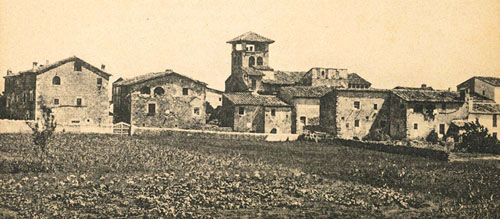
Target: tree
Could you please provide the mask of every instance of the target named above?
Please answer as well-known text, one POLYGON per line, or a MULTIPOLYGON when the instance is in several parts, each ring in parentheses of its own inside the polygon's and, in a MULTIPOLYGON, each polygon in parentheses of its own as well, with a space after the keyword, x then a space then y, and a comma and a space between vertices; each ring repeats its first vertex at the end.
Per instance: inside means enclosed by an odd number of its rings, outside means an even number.
POLYGON ((470 152, 474 152, 493 153, 500 154, 500 147, 497 139, 488 133, 488 129, 481 125, 477 119, 475 122, 465 123, 464 128, 464 132, 460 136, 461 142, 455 148, 460 151, 470 152))
POLYGON ((426 141, 431 143, 436 144, 438 142, 439 138, 437 132, 434 130, 432 130, 428 135, 426 138, 426 141))
POLYGON ((54 132, 57 125, 55 121, 54 116, 51 109, 44 104, 43 105, 43 101, 40 101, 40 108, 42 112, 42 119, 37 121, 32 125, 27 122, 32 130, 32 140, 35 147, 35 151, 37 154, 43 167, 45 163, 45 159, 49 156, 47 148, 48 144, 52 138, 54 132))

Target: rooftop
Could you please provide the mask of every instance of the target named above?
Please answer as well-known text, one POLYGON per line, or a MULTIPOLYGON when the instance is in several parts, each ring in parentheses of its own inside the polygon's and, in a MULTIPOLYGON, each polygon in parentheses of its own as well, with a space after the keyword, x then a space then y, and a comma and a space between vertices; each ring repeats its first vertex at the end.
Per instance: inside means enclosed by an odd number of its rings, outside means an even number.
POLYGON ((199 84, 206 85, 206 83, 196 80, 181 74, 172 71, 172 70, 168 70, 164 72, 156 72, 140 75, 132 78, 119 81, 118 80, 114 82, 114 85, 121 86, 126 86, 141 83, 150 80, 170 75, 176 75, 192 81, 199 84))
POLYGON ((392 89, 392 93, 404 100, 410 102, 463 102, 458 92, 447 91, 437 90, 433 90, 411 89, 392 89))
POLYGON ((255 95, 250 93, 243 92, 239 93, 228 93, 222 94, 235 105, 245 105, 266 106, 285 106, 283 107, 290 106, 278 98, 276 96, 268 95, 255 95))
POLYGON ((297 82, 304 76, 306 72, 302 72, 296 71, 298 72, 282 71, 275 71, 274 74, 274 79, 263 79, 262 81, 263 83, 281 85, 293 85, 297 82))
POLYGON ((227 43, 234 44, 234 43, 247 42, 251 42, 268 43, 270 44, 275 42, 275 41, 262 36, 251 31, 248 32, 243 34, 231 40, 227 41, 227 43))
POLYGON ((348 75, 348 79, 349 83, 354 84, 361 84, 366 85, 370 85, 372 84, 360 76, 356 73, 351 73, 349 74, 348 75))
POLYGON ((492 85, 498 87, 500 87, 500 78, 496 77, 489 77, 478 76, 474 77, 476 78, 492 85))
POLYGON ((282 87, 280 92, 286 93, 289 94, 294 97, 317 98, 319 98, 323 96, 334 88, 325 86, 314 87, 308 86, 289 86, 287 87, 282 87))
POLYGON ((500 114, 500 104, 492 103, 474 103, 473 106, 471 113, 482 114, 500 114))

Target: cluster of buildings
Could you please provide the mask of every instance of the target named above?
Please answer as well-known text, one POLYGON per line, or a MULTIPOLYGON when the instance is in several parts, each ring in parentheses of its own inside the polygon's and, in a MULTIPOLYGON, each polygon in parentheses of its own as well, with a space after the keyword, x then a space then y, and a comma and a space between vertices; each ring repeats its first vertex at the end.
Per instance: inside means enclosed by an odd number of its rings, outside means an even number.
POLYGON ((206 124, 208 108, 218 110, 218 122, 220 126, 229 127, 238 132, 300 134, 309 129, 322 130, 340 138, 361 139, 374 133, 382 134, 394 139, 425 139, 433 130, 442 138, 452 130, 459 130, 466 122, 477 121, 489 129, 495 137, 499 131, 497 120, 500 114, 500 78, 490 77, 474 77, 458 85, 456 91, 434 89, 425 85, 418 87, 396 87, 392 89, 376 89, 371 87, 371 83, 357 74, 341 68, 314 67, 307 71, 281 71, 273 69, 269 63, 269 47, 274 41, 250 31, 227 42, 232 45, 231 60, 231 73, 225 82, 225 92, 207 87, 206 83, 188 77, 168 69, 161 72, 145 74, 129 79, 120 78, 112 83, 111 111, 107 92, 110 74, 105 72, 105 65, 98 68, 76 57, 71 57, 52 64, 40 65, 34 62, 32 69, 14 74, 8 70, 5 80, 6 107, 9 118, 35 120, 40 118, 40 108, 42 104, 51 108, 58 123, 62 125, 99 125, 122 122, 138 127, 202 129, 206 124))

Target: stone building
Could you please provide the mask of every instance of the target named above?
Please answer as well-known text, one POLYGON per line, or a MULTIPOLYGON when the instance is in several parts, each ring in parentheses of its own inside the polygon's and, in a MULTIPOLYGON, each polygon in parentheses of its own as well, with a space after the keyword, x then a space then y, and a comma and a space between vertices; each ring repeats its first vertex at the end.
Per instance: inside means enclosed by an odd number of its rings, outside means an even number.
POLYGON ((484 103, 473 103, 472 107, 470 110, 468 118, 468 122, 473 122, 478 121, 482 125, 487 128, 490 134, 499 139, 498 133, 500 133, 500 128, 498 124, 498 120, 500 117, 500 104, 494 103, 488 103, 482 102, 484 103))
POLYGON ((222 96, 223 92, 216 89, 211 88, 207 87, 206 92, 206 100, 214 109, 220 106, 222 106, 222 96))
POLYGON ((194 128, 200 128, 204 125, 206 120, 205 116, 206 84, 202 82, 195 80, 170 70, 164 72, 150 73, 125 80, 119 79, 113 83, 114 122, 125 122, 137 127, 194 128))
POLYGON ((314 87, 304 86, 291 86, 287 87, 283 87, 279 93, 279 98, 290 105, 293 106, 291 118, 292 118, 292 133, 302 134, 304 130, 305 126, 319 126, 320 124, 319 115, 320 117, 320 98, 333 89, 333 88, 325 86, 314 87))
POLYGON ((457 89, 460 93, 460 94, 463 99, 468 92, 472 98, 481 100, 485 98, 493 101, 500 104, 500 78, 494 77, 483 77, 477 76, 469 79, 461 84, 457 85, 457 89))
POLYGON ((453 120, 462 120, 467 118, 469 112, 468 105, 460 96, 458 92, 422 89, 391 89, 392 96, 390 103, 390 128, 389 132, 390 136, 396 139, 425 139, 433 129, 441 137, 445 136, 449 127, 453 120))
POLYGON ((337 137, 347 139, 362 139, 372 132, 379 130, 383 133, 388 133, 390 121, 390 109, 389 104, 391 95, 389 90, 375 89, 368 89, 336 88, 324 95, 320 100, 320 117, 319 122, 322 129, 327 132, 337 137))
POLYGON ((291 133, 291 114, 292 110, 290 106, 275 96, 267 95, 257 95, 246 92, 242 93, 225 93, 223 97, 223 112, 224 116, 221 122, 222 126, 228 127, 232 127, 234 131, 243 132, 268 133, 281 133, 279 134, 291 133))
POLYGON ((104 64, 99 69, 77 57, 70 57, 51 64, 40 65, 36 62, 33 63, 32 69, 13 74, 9 70, 5 78, 5 86, 6 106, 9 118, 14 119, 25 119, 32 120, 41 118, 41 104, 51 108, 55 119, 59 125, 70 125, 75 126, 82 125, 87 125, 92 126, 110 123, 108 108, 109 106, 107 88, 110 75, 104 71, 104 64))

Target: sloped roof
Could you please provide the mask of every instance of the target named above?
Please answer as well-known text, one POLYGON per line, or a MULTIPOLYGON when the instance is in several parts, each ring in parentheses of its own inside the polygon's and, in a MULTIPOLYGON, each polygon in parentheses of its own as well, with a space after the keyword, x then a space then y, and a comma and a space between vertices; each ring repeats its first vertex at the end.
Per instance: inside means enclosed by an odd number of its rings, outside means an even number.
POLYGON ((242 71, 249 75, 256 76, 263 76, 264 74, 260 71, 256 69, 248 67, 240 67, 242 71))
POLYGON ((392 89, 392 93, 404 100, 410 102, 464 102, 460 97, 458 92, 447 91, 435 90, 425 90, 405 89, 392 89))
POLYGON ((254 65, 256 66, 252 66, 252 68, 260 70, 269 71, 273 71, 274 69, 268 66, 260 65, 254 65))
POLYGON ((490 84, 497 87, 500 87, 500 78, 496 77, 489 77, 477 76, 474 78, 476 78, 480 80, 490 84))
POLYGON ((474 103, 494 103, 495 101, 493 100, 478 94, 474 93, 470 93, 470 97, 471 97, 474 103))
POLYGON ((279 99, 278 97, 270 95, 256 95, 249 93, 245 92, 242 92, 238 93, 228 93, 222 94, 235 105, 247 105, 268 106, 281 106, 285 107, 289 106, 289 105, 279 99))
POLYGON ((221 94, 224 92, 213 88, 207 87, 207 91, 209 91, 215 93, 221 94))
POLYGON ((500 104, 490 103, 474 103, 473 106, 472 111, 469 113, 486 114, 500 114, 500 104))
POLYGON ((53 69, 62 65, 69 62, 76 61, 82 63, 82 66, 99 75, 102 77, 106 78, 108 80, 111 75, 111 74, 107 73, 102 70, 75 56, 72 56, 50 64, 39 67, 35 70, 29 69, 31 70, 22 71, 13 75, 9 75, 5 77, 7 77, 16 76, 27 73, 34 73, 38 75, 53 69))
POLYGON ((231 40, 227 41, 227 43, 234 44, 232 43, 247 42, 254 42, 269 43, 274 43, 275 41, 262 36, 251 31, 248 32, 243 34, 231 40))
POLYGON ((372 84, 357 74, 355 73, 351 73, 349 74, 348 75, 348 79, 349 83, 356 84, 370 85, 372 84))
POLYGON ((170 70, 168 70, 164 72, 156 72, 140 75, 133 78, 128 79, 116 82, 114 84, 118 86, 127 86, 144 82, 150 80, 171 75, 175 75, 192 81, 196 83, 203 84, 201 85, 206 86, 207 84, 203 82, 196 80, 181 74, 174 72, 170 70))
POLYGON ((289 94, 294 97, 317 98, 319 98, 323 96, 327 93, 334 89, 335 88, 324 86, 313 87, 309 86, 288 86, 286 87, 282 87, 280 91, 289 94))
POLYGON ((401 86, 397 86, 393 88, 396 89, 400 89, 415 90, 435 90, 431 87, 409 87, 401 86))
POLYGON ((293 85, 301 79, 306 73, 307 72, 298 72, 278 71, 274 71, 274 79, 263 79, 262 82, 263 83, 281 85, 293 85))
POLYGON ((468 121, 464 120, 452 120, 451 123, 452 124, 460 128, 464 127, 466 123, 470 123, 468 121))

